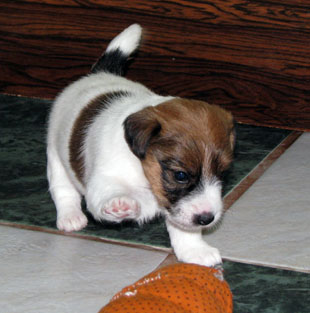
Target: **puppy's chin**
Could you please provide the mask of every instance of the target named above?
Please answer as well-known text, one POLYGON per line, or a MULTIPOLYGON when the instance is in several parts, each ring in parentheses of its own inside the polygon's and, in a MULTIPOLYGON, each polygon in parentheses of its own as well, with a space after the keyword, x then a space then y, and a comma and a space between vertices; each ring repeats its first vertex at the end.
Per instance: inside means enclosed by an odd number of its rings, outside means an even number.
POLYGON ((221 222, 222 218, 222 214, 221 212, 217 212, 214 217, 214 219, 210 224, 202 226, 198 225, 193 222, 193 219, 189 220, 184 220, 181 215, 177 214, 175 215, 168 212, 166 212, 165 216, 168 221, 174 226, 185 231, 190 232, 195 232, 205 230, 210 230, 216 228, 221 222))

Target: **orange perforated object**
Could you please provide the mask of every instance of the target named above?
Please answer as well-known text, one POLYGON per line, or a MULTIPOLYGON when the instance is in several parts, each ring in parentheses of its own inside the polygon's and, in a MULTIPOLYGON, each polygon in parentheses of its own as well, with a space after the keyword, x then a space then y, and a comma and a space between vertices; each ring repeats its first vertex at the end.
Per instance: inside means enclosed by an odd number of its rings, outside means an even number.
POLYGON ((228 284, 222 277, 222 272, 219 270, 192 264, 175 264, 158 270, 146 276, 135 283, 125 288, 113 297, 110 303, 103 307, 99 313, 133 313, 137 313, 141 312, 146 313, 156 312, 161 313, 228 313, 233 311, 232 296, 228 284))

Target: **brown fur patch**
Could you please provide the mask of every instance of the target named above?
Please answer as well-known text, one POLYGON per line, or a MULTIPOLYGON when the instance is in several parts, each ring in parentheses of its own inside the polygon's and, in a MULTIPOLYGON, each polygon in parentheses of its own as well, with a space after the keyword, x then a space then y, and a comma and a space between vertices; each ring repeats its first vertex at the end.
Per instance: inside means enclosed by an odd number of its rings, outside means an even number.
POLYGON ((234 139, 234 127, 232 115, 230 113, 216 105, 211 105, 206 102, 177 98, 151 108, 147 108, 139 112, 140 116, 144 116, 143 119, 151 120, 155 120, 160 124, 161 128, 160 132, 155 136, 149 140, 145 158, 141 159, 145 174, 151 185, 153 192, 162 206, 168 207, 172 200, 178 196, 180 197, 191 190, 192 186, 201 175, 211 179, 218 176, 221 172, 227 168, 232 160, 232 156, 234 139), (181 185, 174 181, 172 174, 177 171, 183 171, 189 174, 191 180, 186 184, 181 185), (163 169, 162 162, 169 162, 168 174, 163 173, 163 169), (174 192, 174 197, 168 194, 174 192))
POLYGON ((82 109, 74 124, 72 129, 71 136, 69 144, 69 160, 72 168, 78 180, 83 184, 85 168, 84 163, 84 157, 82 151, 88 127, 89 127, 96 116, 104 110, 107 106, 113 99, 128 95, 129 94, 125 92, 119 91, 100 95, 89 103, 87 106, 82 109))

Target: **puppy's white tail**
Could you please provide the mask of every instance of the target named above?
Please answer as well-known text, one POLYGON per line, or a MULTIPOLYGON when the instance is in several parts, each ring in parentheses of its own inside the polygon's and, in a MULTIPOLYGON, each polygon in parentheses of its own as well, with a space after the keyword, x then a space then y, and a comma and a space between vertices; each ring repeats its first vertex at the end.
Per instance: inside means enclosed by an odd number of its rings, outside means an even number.
POLYGON ((123 76, 128 58, 137 48, 140 42, 142 34, 142 30, 141 26, 137 24, 133 24, 127 28, 110 42, 105 52, 94 65, 91 70, 91 73, 97 73, 103 71, 112 73, 118 75, 123 76))

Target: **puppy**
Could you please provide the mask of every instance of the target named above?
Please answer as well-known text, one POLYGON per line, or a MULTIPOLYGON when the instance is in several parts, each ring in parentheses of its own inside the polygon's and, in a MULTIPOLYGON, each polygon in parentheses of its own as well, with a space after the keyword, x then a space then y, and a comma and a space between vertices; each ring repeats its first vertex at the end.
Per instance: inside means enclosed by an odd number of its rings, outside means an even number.
POLYGON ((87 225, 87 219, 81 209, 81 196, 85 197, 87 208, 97 221, 105 220, 119 223, 127 218, 142 223, 160 214, 164 215, 172 246, 179 261, 211 266, 221 263, 221 258, 217 249, 210 246, 202 239, 201 230, 214 226, 220 219, 222 214, 221 186, 220 175, 231 164, 234 144, 234 131, 232 114, 219 107, 200 101, 157 95, 139 83, 133 82, 122 77, 127 59, 136 49, 140 41, 142 30, 139 25, 133 24, 111 41, 103 55, 93 68, 92 73, 66 87, 55 100, 49 119, 47 155, 48 159, 47 170, 50 192, 57 209, 57 228, 68 232, 80 230, 87 225))

